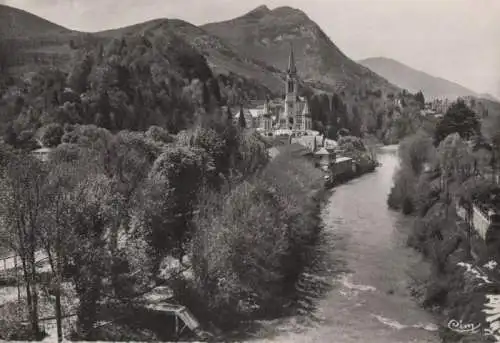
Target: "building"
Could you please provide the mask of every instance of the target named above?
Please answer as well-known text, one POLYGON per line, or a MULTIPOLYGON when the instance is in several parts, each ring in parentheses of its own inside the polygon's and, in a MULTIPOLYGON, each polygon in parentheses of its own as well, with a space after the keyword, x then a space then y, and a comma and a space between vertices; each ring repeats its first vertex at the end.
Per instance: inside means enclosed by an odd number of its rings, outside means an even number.
POLYGON ((320 168, 326 171, 331 168, 331 164, 334 162, 331 160, 335 160, 335 154, 331 152, 324 148, 321 148, 315 152, 314 153, 315 158, 316 157, 318 165, 320 168))
POLYGON ((438 114, 445 114, 451 105, 451 102, 446 98, 442 99, 434 99, 430 104, 430 110, 431 110, 438 114))
POLYGON ((356 171, 356 166, 353 159, 348 157, 342 156, 336 156, 334 163, 333 169, 334 177, 339 177, 343 176, 348 175, 351 173, 355 173, 356 171))
POLYGON ((266 135, 289 135, 300 136, 313 134, 312 129, 312 120, 309 106, 306 99, 298 95, 298 88, 299 82, 294 55, 293 48, 291 47, 285 85, 285 98, 278 102, 267 99, 263 104, 246 109, 241 106, 234 117, 235 122, 239 121, 240 114, 244 116, 247 127, 256 129, 260 132, 266 135))
POLYGON ((312 129, 312 120, 307 101, 303 98, 299 98, 298 93, 298 76, 294 57, 293 48, 291 47, 286 81, 285 92, 284 110, 280 113, 278 122, 276 123, 278 129, 287 129, 291 130, 295 133, 303 134, 312 129))
POLYGON ((41 161, 46 162, 49 160, 49 156, 53 149, 45 147, 43 147, 32 151, 31 154, 35 157, 39 159, 41 161))

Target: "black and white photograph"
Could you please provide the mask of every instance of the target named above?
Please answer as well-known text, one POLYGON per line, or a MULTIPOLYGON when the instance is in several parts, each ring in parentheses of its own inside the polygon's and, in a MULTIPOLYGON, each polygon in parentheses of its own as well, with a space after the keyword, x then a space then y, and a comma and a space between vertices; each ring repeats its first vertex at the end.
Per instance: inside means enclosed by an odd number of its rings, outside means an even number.
POLYGON ((500 0, 0 0, 0 342, 231 342, 254 343, 500 343, 500 0))

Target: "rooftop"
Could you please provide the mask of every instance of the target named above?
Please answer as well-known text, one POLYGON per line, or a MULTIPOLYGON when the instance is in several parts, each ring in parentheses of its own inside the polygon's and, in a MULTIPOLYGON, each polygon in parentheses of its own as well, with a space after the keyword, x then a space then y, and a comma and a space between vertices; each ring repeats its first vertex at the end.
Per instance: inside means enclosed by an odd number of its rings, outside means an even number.
POLYGON ((38 154, 49 153, 53 150, 52 148, 44 147, 37 149, 32 151, 32 153, 38 154))
POLYGON ((347 161, 352 160, 352 158, 346 157, 338 157, 337 159, 336 157, 335 163, 339 163, 347 161))
POLYGON ((327 149, 323 148, 321 148, 313 154, 318 155, 330 155, 330 153, 327 149))

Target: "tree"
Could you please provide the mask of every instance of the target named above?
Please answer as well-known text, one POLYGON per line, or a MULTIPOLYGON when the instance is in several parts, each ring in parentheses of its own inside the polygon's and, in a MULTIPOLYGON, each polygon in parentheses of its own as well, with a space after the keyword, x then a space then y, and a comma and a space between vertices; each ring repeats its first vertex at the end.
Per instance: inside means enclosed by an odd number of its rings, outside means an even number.
POLYGON ((239 119, 238 117, 239 126, 242 128, 246 128, 247 126, 246 120, 245 120, 243 107, 241 104, 240 108, 239 119))
POLYGON ((44 216, 43 227, 41 235, 41 243, 47 254, 53 277, 51 288, 55 295, 55 309, 58 341, 61 342, 63 337, 62 326, 61 287, 63 275, 63 267, 65 263, 69 258, 67 248, 67 242, 73 241, 71 226, 71 219, 67 216, 68 204, 68 196, 75 184, 75 178, 79 173, 75 167, 74 160, 70 161, 64 161, 52 160, 51 169, 47 177, 47 181, 44 186, 43 191, 44 197, 46 201, 44 205, 44 216))
POLYGON ((40 139, 43 145, 47 147, 55 147, 61 143, 62 136, 64 135, 64 130, 62 126, 60 124, 54 123, 55 124, 50 124, 42 128, 42 132, 41 139, 40 139))
POLYGON ((203 155, 199 149, 193 149, 186 147, 170 147, 165 149, 155 162, 149 174, 146 185, 144 216, 146 234, 146 239, 151 249, 150 251, 153 262, 153 274, 157 272, 162 259, 167 253, 171 253, 181 261, 185 254, 184 247, 192 232, 192 221, 194 208, 197 201, 198 192, 203 181, 205 165, 203 155))
POLYGON ((410 170, 415 176, 419 176, 422 172, 425 164, 433 162, 436 156, 435 148, 433 145, 432 137, 423 131, 418 131, 417 133, 403 140, 398 151, 399 157, 401 161, 401 165, 410 170))
POLYGON ((226 114, 226 118, 227 122, 231 124, 232 126, 233 116, 233 115, 231 111, 230 106, 227 106, 226 114))
POLYGON ((500 156, 500 116, 491 116, 482 121, 482 128, 486 139, 490 145, 492 154, 490 162, 491 166, 493 170, 493 176, 494 180, 496 178, 497 170, 498 159, 500 156))
POLYGON ((68 77, 67 82, 69 87, 74 91, 79 94, 80 94, 86 91, 88 87, 88 81, 94 62, 90 54, 86 54, 81 60, 77 62, 68 77))
POLYGON ((457 133, 464 139, 468 140, 474 135, 480 133, 480 123, 475 113, 467 106, 463 100, 460 99, 453 103, 441 120, 437 124, 435 135, 435 145, 437 146, 444 138, 453 133, 457 133))
POLYGON ((166 144, 174 142, 174 138, 170 135, 168 131, 158 126, 152 125, 154 126, 150 126, 148 130, 145 134, 146 137, 152 140, 157 142, 161 142, 166 144))
POLYGON ((1 77, 8 75, 8 69, 16 64, 16 59, 18 55, 16 44, 14 39, 2 38, 0 41, 0 73, 1 77))
POLYGON ((444 183, 445 195, 447 203, 449 194, 448 185, 451 179, 459 183, 459 184, 465 181, 468 177, 472 176, 474 168, 474 159, 470 150, 466 142, 464 142, 458 133, 453 133, 446 137, 440 144, 438 148, 438 156, 440 165, 442 172, 442 182, 444 183))
POLYGON ((419 92, 415 94, 415 100, 420 104, 420 108, 423 109, 425 106, 425 98, 422 92, 423 91, 419 91, 419 92))
POLYGON ((109 272, 110 255, 106 247, 105 235, 109 226, 113 224, 113 220, 118 216, 116 209, 111 180, 101 172, 86 169, 91 167, 91 163, 81 160, 82 165, 78 176, 79 180, 67 197, 67 214, 68 218, 66 230, 71 230, 69 237, 74 238, 67 243, 71 256, 69 263, 72 273, 73 280, 79 301, 77 313, 77 335, 86 340, 91 340, 93 336, 93 326, 97 319, 98 309, 98 303, 101 298, 103 290, 103 279, 109 272))
POLYGON ((42 190, 45 179, 46 173, 41 162, 28 155, 8 155, 4 165, 3 189, 4 198, 2 202, 1 219, 8 236, 10 246, 20 257, 26 290, 27 308, 30 318, 32 332, 35 338, 40 337, 40 330, 38 320, 38 298, 37 279, 35 258, 41 233, 43 217, 43 205, 45 201, 42 190))

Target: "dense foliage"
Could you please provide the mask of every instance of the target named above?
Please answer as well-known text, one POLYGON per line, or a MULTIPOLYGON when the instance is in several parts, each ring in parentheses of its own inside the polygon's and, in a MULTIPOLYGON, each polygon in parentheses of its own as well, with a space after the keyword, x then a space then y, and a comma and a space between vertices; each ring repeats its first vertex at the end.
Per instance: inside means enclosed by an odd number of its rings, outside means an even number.
MULTIPOLYGON (((405 213, 415 215, 415 221, 408 240, 408 245, 418 250, 430 261, 431 269, 423 282, 423 289, 414 288, 414 293, 423 306, 437 311, 450 319, 460 317, 465 321, 486 324, 483 310, 485 294, 498 292, 498 285, 494 283, 487 285, 481 284, 479 279, 462 267, 460 263, 465 263, 466 267, 479 270, 492 280, 498 280, 497 270, 484 267, 488 261, 498 261, 499 241, 494 227, 490 227, 485 239, 480 238, 466 222, 470 219, 473 204, 485 212, 489 208, 499 208, 499 188, 496 182, 495 138, 498 127, 495 120, 491 120, 488 126, 483 125, 483 132, 478 132, 479 124, 476 115, 461 101, 457 101, 438 124, 434 136, 422 133, 405 139, 399 147, 400 167, 394 178, 394 186, 388 198, 389 207, 400 209, 405 213), (455 206, 460 206, 464 209, 465 221, 458 216, 455 206)), ((444 328, 442 335, 451 341, 458 341, 461 337, 444 328)))
POLYGON ((70 71, 66 72, 55 67, 40 66, 38 70, 24 78, 1 78, 0 107, 2 118, 1 130, 6 142, 20 148, 31 149, 41 143, 48 146, 58 145, 62 127, 66 124, 96 125, 115 132, 121 130, 145 130, 154 125, 162 127, 173 133, 186 129, 198 122, 203 115, 224 104, 235 105, 253 98, 262 98, 271 94, 268 89, 234 74, 214 76, 208 66, 205 58, 179 37, 171 33, 165 35, 145 31, 144 33, 109 39, 96 39, 74 51, 70 71))
POLYGON ((334 93, 330 96, 326 93, 310 95, 310 106, 313 123, 313 128, 323 133, 329 138, 337 139, 339 132, 345 131, 349 134, 360 137, 371 135, 386 143, 395 143, 407 136, 414 133, 431 119, 420 116, 421 103, 422 99, 418 95, 414 96, 404 91, 397 94, 385 94, 380 91, 358 89, 356 90, 345 90, 338 93, 334 93))
POLYGON ((51 287, 57 299, 55 307, 56 314, 67 313, 61 304, 61 281, 71 284, 78 300, 76 337, 91 339, 102 337, 94 328, 96 321, 104 317, 103 308, 109 301, 133 304, 135 298, 158 284, 165 283, 172 286, 176 299, 193 307, 203 318, 203 309, 212 314, 217 311, 220 325, 233 324, 252 315, 268 313, 270 309, 279 312, 307 260, 304 254, 319 225, 318 199, 306 194, 322 185, 320 173, 312 164, 284 152, 268 165, 267 145, 258 134, 232 124, 229 116, 216 109, 205 115, 193 128, 173 134, 158 126, 152 126, 145 132, 123 130, 115 132, 93 125, 67 124, 63 127, 56 123, 45 126, 39 138, 56 148, 51 152, 49 161, 44 163, 27 154, 2 144, 2 177, 3 197, 1 216, 7 245, 26 262, 23 270, 27 301, 26 307, 35 333, 39 331, 38 318, 39 296, 38 287, 51 287), (41 251, 49 257, 50 272, 48 284, 40 283, 34 256, 41 251), (169 277, 170 259, 175 259, 194 276, 183 276, 183 287, 178 288, 179 276, 169 277), (196 302, 185 294, 191 288, 197 295, 196 302), (207 246, 204 236, 212 242, 207 246))
POLYGON ((452 104, 443 117, 437 124, 435 135, 435 143, 437 145, 450 134, 454 133, 458 133, 463 139, 467 140, 480 133, 480 123, 476 113, 467 106, 464 101, 459 99, 459 100, 452 104))
POLYGON ((195 282, 193 286, 196 292, 207 304, 208 313, 203 314, 221 326, 231 327, 237 321, 250 318, 256 315, 269 316, 282 311, 302 269, 308 262, 306 253, 318 231, 319 225, 318 199, 311 195, 321 189, 321 173, 308 161, 292 156, 284 147, 282 152, 255 177, 224 194, 223 198, 214 195, 204 203, 196 221, 198 230, 193 245, 193 257, 196 267, 194 271, 195 282))

